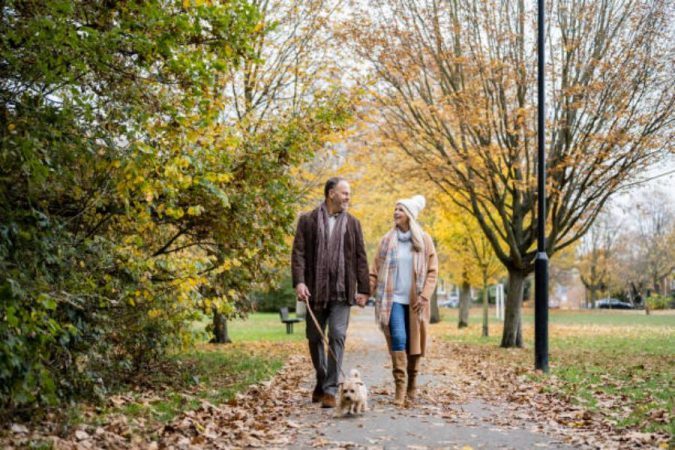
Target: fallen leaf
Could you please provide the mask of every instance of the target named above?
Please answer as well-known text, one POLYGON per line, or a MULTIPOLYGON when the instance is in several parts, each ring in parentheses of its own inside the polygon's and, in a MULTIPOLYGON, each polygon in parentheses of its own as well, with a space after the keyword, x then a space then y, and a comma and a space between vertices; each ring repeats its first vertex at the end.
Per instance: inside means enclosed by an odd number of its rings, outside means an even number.
POLYGON ((27 427, 24 425, 15 423, 11 425, 11 430, 13 433, 20 434, 27 434, 29 431, 27 427))
POLYGON ((82 441, 90 438, 90 436, 86 431, 82 430, 76 430, 75 433, 75 438, 78 440, 82 441))

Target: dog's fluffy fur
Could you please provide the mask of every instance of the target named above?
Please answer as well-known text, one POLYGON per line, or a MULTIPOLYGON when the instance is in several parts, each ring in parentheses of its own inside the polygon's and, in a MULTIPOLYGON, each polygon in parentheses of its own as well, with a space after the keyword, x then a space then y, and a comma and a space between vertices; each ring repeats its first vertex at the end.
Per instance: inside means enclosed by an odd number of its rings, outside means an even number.
POLYGON ((347 413, 354 414, 359 414, 368 411, 368 394, 366 384, 361 380, 359 371, 353 368, 348 377, 339 387, 338 415, 343 415, 347 413))

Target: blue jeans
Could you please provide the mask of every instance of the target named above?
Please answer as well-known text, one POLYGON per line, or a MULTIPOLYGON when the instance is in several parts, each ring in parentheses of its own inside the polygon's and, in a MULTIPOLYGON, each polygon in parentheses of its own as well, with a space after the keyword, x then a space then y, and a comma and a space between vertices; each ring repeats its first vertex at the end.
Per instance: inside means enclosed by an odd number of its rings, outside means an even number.
POLYGON ((409 334, 409 305, 404 305, 399 303, 393 302, 390 317, 390 331, 392 347, 392 351, 405 351, 407 348, 407 337, 409 334))

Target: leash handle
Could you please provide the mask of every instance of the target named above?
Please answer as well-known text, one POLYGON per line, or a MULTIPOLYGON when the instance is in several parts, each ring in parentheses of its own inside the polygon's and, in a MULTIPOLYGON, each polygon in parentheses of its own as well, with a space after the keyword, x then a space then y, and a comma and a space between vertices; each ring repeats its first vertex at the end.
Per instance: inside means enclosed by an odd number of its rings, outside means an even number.
POLYGON ((330 347, 329 342, 321 328, 309 304, 309 300, 305 302, 308 312, 309 312, 315 326, 328 350, 329 355, 333 358, 341 375, 342 375, 343 379, 347 378, 343 371, 340 363, 330 347))

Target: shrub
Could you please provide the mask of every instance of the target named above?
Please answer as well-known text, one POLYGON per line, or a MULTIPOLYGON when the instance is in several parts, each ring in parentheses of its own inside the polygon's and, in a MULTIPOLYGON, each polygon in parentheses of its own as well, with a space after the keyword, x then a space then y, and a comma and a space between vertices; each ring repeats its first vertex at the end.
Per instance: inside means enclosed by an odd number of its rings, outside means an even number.
POLYGON ((267 292, 261 292, 254 295, 256 306, 256 310, 260 312, 278 312, 280 307, 287 307, 291 310, 295 309, 296 301, 296 295, 292 285, 292 280, 290 276, 283 278, 278 287, 271 289, 267 292))
POLYGON ((656 294, 651 296, 646 299, 646 304, 649 309, 654 310, 661 310, 668 309, 671 303, 671 299, 668 297, 656 294))
POLYGON ((222 84, 244 59, 259 59, 251 44, 269 30, 253 3, 245 0, 222 2, 70 2, 53 0, 31 3, 4 1, 0 23, 0 64, 3 76, 0 86, 0 364, 0 414, 32 410, 81 395, 105 394, 110 387, 161 359, 169 349, 190 343, 186 325, 197 311, 217 311, 225 316, 245 313, 251 288, 271 282, 267 267, 274 267, 285 254, 301 188, 292 169, 306 162, 348 124, 353 109, 340 90, 317 89, 309 99, 292 102, 293 114, 277 113, 254 127, 249 121, 255 114, 232 118, 222 84))
MULTIPOLYGON (((171 237, 188 228, 174 225, 173 215, 197 223, 207 200, 218 195, 219 178, 201 189, 217 192, 196 198, 192 175, 183 163, 176 169, 176 161, 188 159, 161 139, 198 156, 198 147, 163 135, 167 128, 182 135, 196 133, 185 119, 190 112, 206 123, 205 106, 212 103, 198 96, 216 84, 214 71, 226 69, 246 52, 257 20, 255 8, 242 0, 225 5, 185 9, 180 2, 145 2, 113 4, 51 0, 28 5, 16 1, 3 2, 0 24, 2 73, 0 85, 0 346, 0 416, 26 412, 73 397, 101 394, 140 367, 160 358, 170 345, 184 343, 183 325, 199 301, 198 288, 209 281, 196 275, 209 269, 208 256, 203 253, 161 255, 161 241, 182 244, 171 237), (135 170, 141 164, 148 171, 135 170), (159 168, 148 165, 154 160, 159 168)), ((208 240, 199 229, 198 238, 208 240)))

